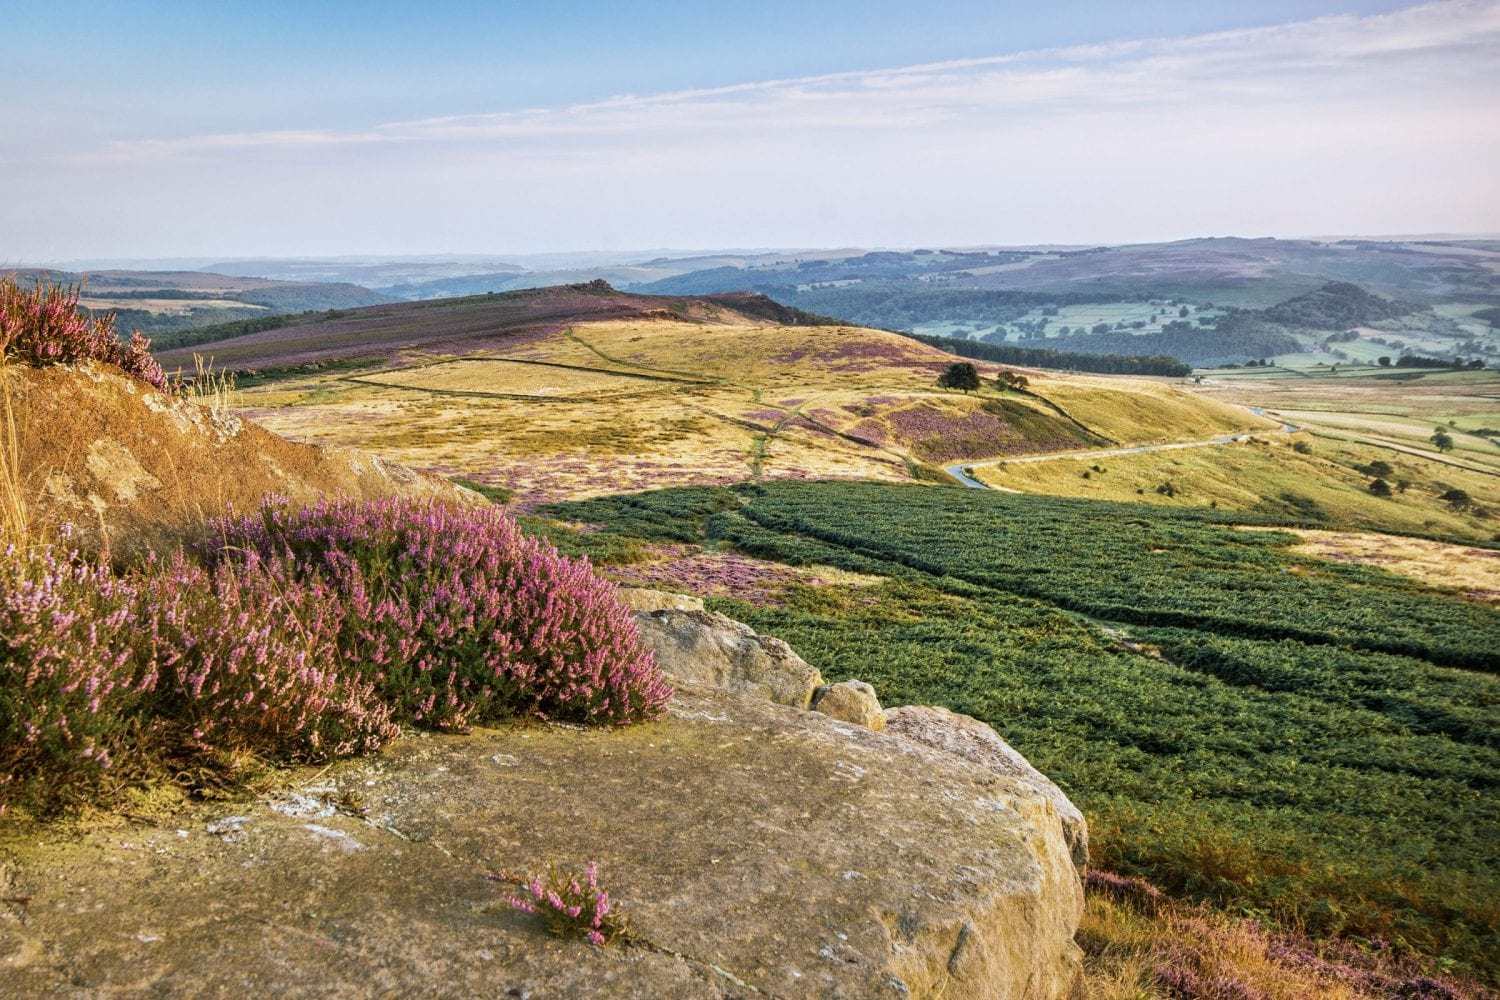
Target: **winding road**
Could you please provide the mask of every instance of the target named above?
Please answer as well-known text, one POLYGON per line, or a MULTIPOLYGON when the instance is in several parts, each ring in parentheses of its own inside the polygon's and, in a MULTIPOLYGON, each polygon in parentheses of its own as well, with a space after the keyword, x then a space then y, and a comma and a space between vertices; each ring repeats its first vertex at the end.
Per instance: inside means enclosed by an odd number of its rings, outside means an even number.
MULTIPOLYGON (((1255 436, 1253 431, 1220 435, 1205 439, 1100 449, 1083 449, 1024 456, 996 458, 952 464, 944 467, 944 471, 962 486, 977 489, 998 489, 1004 492, 1021 492, 1000 487, 991 487, 968 474, 967 470, 1002 464, 1018 464, 1082 458, 1103 458, 1170 450, 1218 446, 1243 442, 1255 436)), ((1301 428, 1283 421, 1279 433, 1293 434, 1301 428)), ((1259 416, 1263 411, 1251 407, 1259 416)))

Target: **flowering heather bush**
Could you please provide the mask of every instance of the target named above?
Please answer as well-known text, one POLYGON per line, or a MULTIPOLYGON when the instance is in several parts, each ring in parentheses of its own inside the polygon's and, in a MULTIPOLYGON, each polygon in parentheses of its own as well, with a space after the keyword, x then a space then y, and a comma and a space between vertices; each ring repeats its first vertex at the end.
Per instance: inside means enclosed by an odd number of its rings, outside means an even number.
POLYGON ((558 936, 579 936, 600 947, 627 934, 624 922, 612 906, 608 892, 598 886, 598 862, 589 862, 582 876, 562 874, 554 865, 545 878, 534 876, 522 883, 520 891, 507 900, 514 910, 537 915, 542 919, 550 932, 558 936))
POLYGON ((127 576, 114 576, 107 567, 39 548, 23 555, 10 549, 0 574, 0 806, 27 797, 61 799, 73 790, 96 786, 123 757, 131 770, 151 769, 161 756, 181 763, 239 749, 282 760, 317 760, 373 749, 397 732, 388 711, 370 685, 341 671, 334 645, 341 609, 335 595, 316 585, 291 587, 256 563, 222 566, 211 573, 182 559, 152 564, 127 576))
POLYGON ((46 782, 70 783, 95 781, 110 764, 113 752, 133 735, 139 708, 152 694, 157 680, 154 662, 142 661, 132 632, 138 603, 134 587, 116 580, 106 568, 40 550, 23 553, 9 547, 0 570, 0 743, 0 805, 25 793, 24 785, 46 782))
POLYGON ((162 656, 153 716, 171 722, 176 743, 191 751, 212 751, 215 747, 246 748, 281 759, 325 759, 375 750, 399 731, 372 684, 341 664, 336 642, 344 611, 340 598, 318 579, 289 586, 284 567, 266 567, 253 557, 242 565, 227 561, 209 572, 179 557, 145 578, 139 622, 151 624, 162 656))
POLYGON ((39 282, 29 290, 23 290, 13 280, 0 280, 0 354, 37 366, 95 360, 115 365, 161 391, 169 391, 166 375, 150 353, 149 342, 136 331, 126 345, 116 335, 113 313, 92 318, 78 307, 79 290, 39 282))
POLYGON ((431 502, 392 499, 367 502, 327 501, 301 511, 271 500, 255 515, 221 521, 209 557, 219 563, 245 552, 257 554, 287 575, 288 585, 324 579, 344 603, 337 644, 344 660, 363 670, 399 719, 449 729, 524 712, 582 722, 627 722, 657 716, 672 694, 652 656, 641 648, 634 623, 610 584, 595 576, 587 562, 563 557, 548 543, 521 534, 514 521, 494 507, 459 508, 431 502))

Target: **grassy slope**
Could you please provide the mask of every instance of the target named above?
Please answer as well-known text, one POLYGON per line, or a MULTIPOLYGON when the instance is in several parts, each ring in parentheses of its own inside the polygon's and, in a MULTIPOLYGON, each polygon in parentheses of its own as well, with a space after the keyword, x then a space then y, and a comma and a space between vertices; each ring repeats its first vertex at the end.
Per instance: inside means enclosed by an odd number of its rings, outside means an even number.
POLYGON ((1244 430, 1272 429, 1277 426, 1275 421, 1255 416, 1241 407, 1217 401, 1161 381, 1141 380, 1133 384, 1129 392, 1120 391, 1118 380, 1095 379, 1077 377, 1066 380, 1037 380, 1035 391, 1061 406, 1075 418, 1098 433, 1123 444, 1132 444, 1203 438, 1244 430))
POLYGON ((830 678, 860 677, 877 685, 887 703, 940 703, 987 720, 1069 790, 1090 817, 1102 865, 1139 872, 1180 893, 1291 920, 1319 933, 1393 937, 1494 978, 1500 919, 1492 903, 1500 883, 1491 846, 1500 831, 1494 783, 1500 771, 1497 680, 1500 614, 1378 571, 1327 564, 1287 551, 1290 535, 1239 532, 1196 515, 1127 505, 865 484, 777 484, 740 492, 675 491, 573 506, 560 513, 611 525, 610 534, 728 543, 775 561, 828 564, 891 578, 882 588, 800 588, 780 607, 721 601, 719 607, 787 640, 830 678), (1081 616, 1107 622, 1162 653, 1124 646, 1081 616))
POLYGON ((1028 493, 1150 503, 1166 507, 1193 508, 1216 506, 1221 510, 1279 514, 1333 527, 1356 528, 1489 541, 1500 531, 1500 521, 1492 515, 1456 510, 1438 497, 1451 487, 1465 489, 1483 507, 1500 507, 1500 477, 1471 472, 1378 448, 1298 436, 1312 451, 1300 455, 1281 439, 1092 459, 1088 457, 979 467, 975 474, 987 484, 1028 493), (1353 466, 1385 460, 1394 470, 1388 478, 1393 487, 1402 479, 1412 484, 1406 491, 1380 498, 1369 492, 1370 477, 1353 466), (1163 483, 1172 483, 1174 496, 1156 492, 1163 483))
MULTIPOLYGON (((341 343, 374 335, 376 345, 412 360, 436 361, 462 350, 602 370, 597 377, 569 369, 469 361, 390 374, 317 371, 250 389, 240 397, 256 418, 289 437, 364 447, 392 459, 515 489, 523 502, 671 485, 772 478, 853 476, 886 480, 938 475, 924 464, 1086 447, 1091 434, 1053 405, 1061 396, 1110 426, 1110 438, 1133 433, 1114 414, 1129 412, 1150 437, 1186 436, 1261 423, 1249 413, 1147 379, 1036 377, 1036 397, 987 389, 971 395, 936 390, 936 375, 952 358, 934 349, 886 332, 839 326, 778 326, 720 312, 687 319, 652 316, 562 323, 570 304, 539 297, 504 306, 527 322, 507 327, 493 305, 468 300, 419 310, 381 308, 358 320, 263 332, 222 347, 282 362, 311 350, 310 328, 326 333, 319 364, 337 363, 341 343), (677 382, 620 377, 667 374, 677 382)), ((603 308, 624 307, 605 296, 603 308)), ((988 377, 999 368, 980 365, 988 377)))

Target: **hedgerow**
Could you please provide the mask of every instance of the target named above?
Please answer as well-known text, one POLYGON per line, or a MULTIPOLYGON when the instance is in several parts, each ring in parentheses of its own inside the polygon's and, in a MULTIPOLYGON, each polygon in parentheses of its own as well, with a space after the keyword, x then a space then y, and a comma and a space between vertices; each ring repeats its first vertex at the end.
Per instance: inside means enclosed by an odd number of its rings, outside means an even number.
POLYGON ((168 378, 151 354, 149 341, 136 332, 125 343, 116 335, 114 314, 89 315, 78 307, 80 289, 39 282, 29 289, 23 289, 10 279, 0 279, 0 355, 34 366, 75 363, 90 360, 112 364, 161 391, 168 391, 168 378))

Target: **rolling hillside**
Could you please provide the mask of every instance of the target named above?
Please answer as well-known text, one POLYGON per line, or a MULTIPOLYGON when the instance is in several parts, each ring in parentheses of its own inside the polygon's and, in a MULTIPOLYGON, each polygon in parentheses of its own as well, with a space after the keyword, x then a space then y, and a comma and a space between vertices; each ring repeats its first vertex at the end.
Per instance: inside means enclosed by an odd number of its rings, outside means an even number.
MULTIPOLYGON (((322 443, 362 444, 380 455, 514 492, 526 503, 658 486, 817 477, 948 480, 936 466, 955 461, 1271 427, 1269 421, 1162 381, 1064 376, 1031 370, 1025 391, 998 391, 992 379, 1001 366, 980 362, 987 386, 971 394, 936 389, 936 377, 955 358, 898 334, 827 323, 756 296, 664 297, 633 295, 596 283, 513 293, 367 308, 332 319, 311 318, 194 348, 222 367, 243 372, 240 402, 269 427, 290 436, 322 443)), ((181 349, 159 355, 168 368, 191 365, 191 350, 181 349)))

